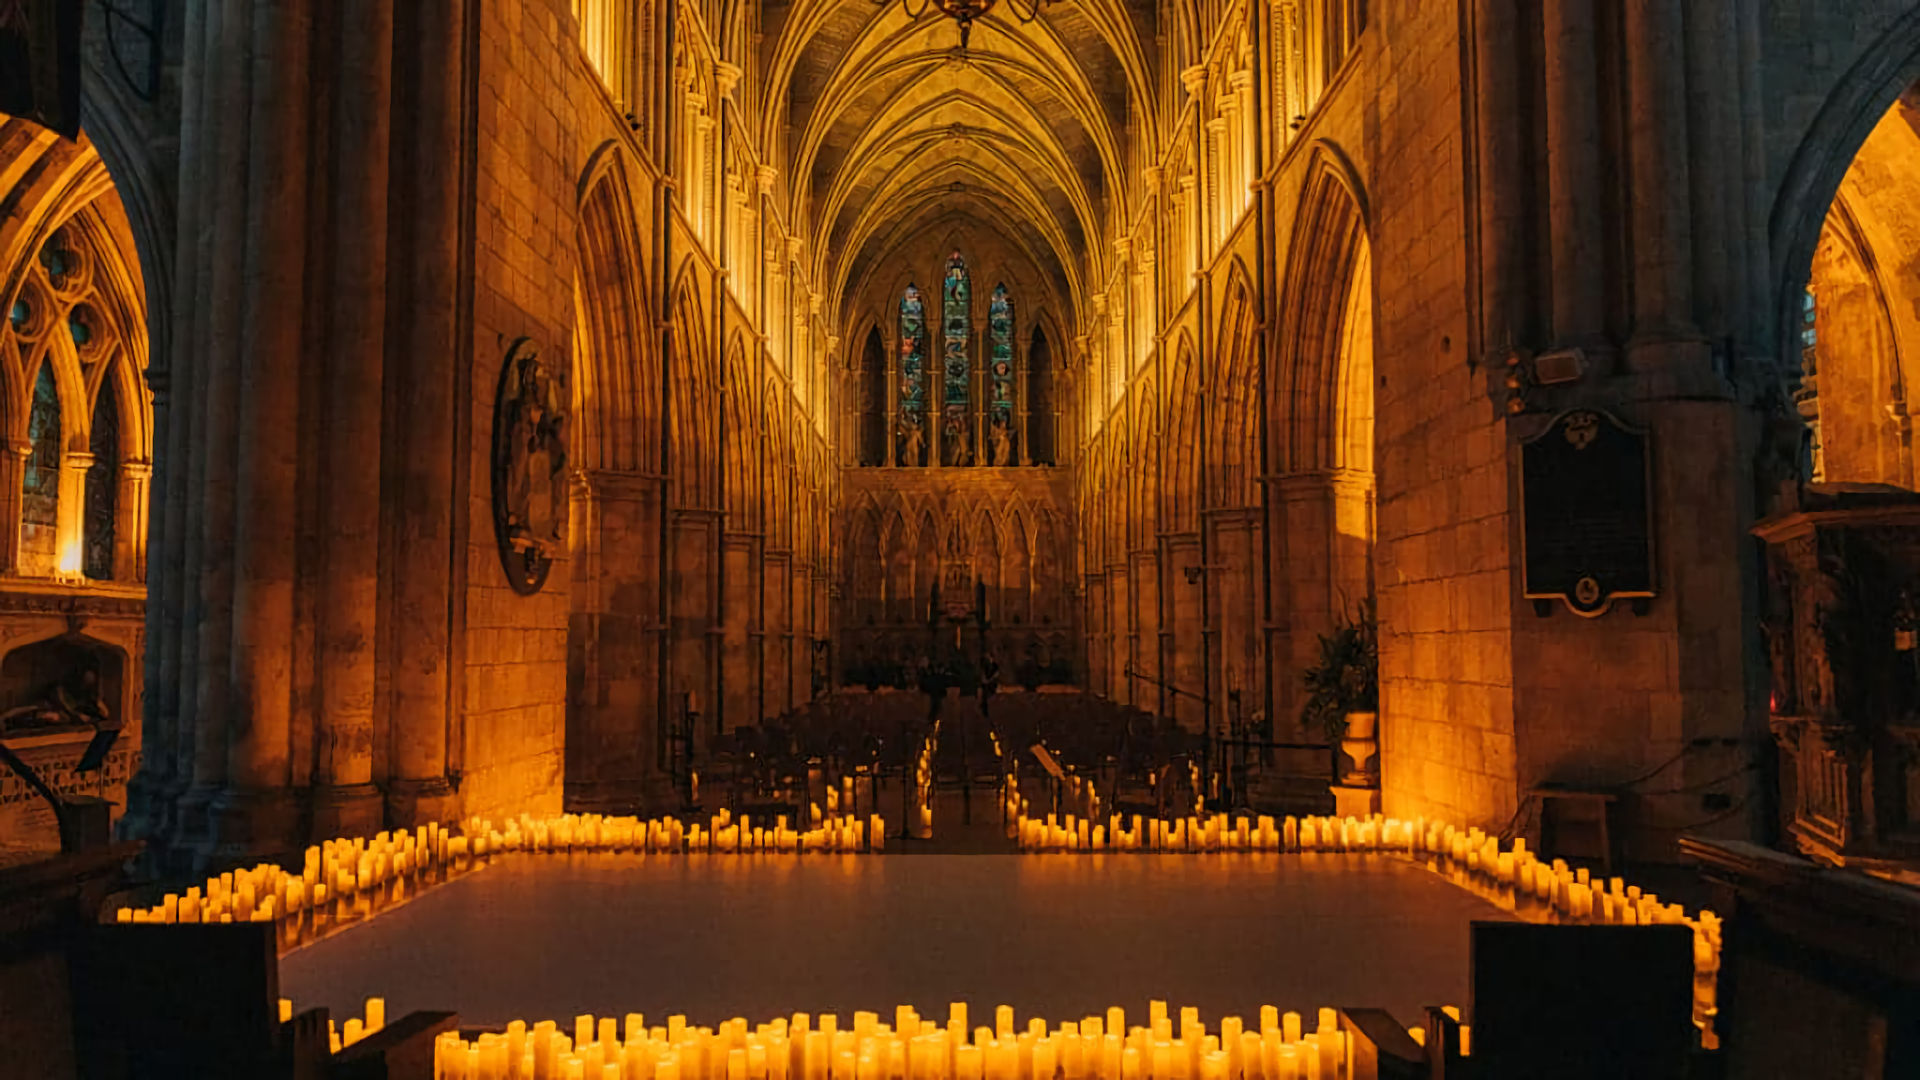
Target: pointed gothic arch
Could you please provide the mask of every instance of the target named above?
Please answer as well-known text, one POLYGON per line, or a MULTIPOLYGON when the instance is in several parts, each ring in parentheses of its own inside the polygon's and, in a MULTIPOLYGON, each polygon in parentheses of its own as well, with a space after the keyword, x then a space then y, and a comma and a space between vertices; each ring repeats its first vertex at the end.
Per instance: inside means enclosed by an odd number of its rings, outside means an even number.
MULTIPOLYGON (((1336 153, 1322 146, 1311 161, 1289 245, 1268 384, 1273 390, 1268 399, 1275 472, 1299 472, 1336 467, 1340 454, 1341 370, 1350 306, 1356 301, 1356 275, 1370 283, 1363 204, 1349 169, 1336 153)), ((1371 312, 1370 293, 1364 293, 1367 310, 1371 312)))

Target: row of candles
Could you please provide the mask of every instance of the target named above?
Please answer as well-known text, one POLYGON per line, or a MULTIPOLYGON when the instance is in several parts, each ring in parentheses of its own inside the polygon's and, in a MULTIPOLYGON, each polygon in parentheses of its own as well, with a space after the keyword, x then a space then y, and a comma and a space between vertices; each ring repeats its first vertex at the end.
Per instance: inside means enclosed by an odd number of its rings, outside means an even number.
MULTIPOLYGON (((169 893, 150 907, 118 907, 114 918, 122 923, 289 922, 360 919, 415 892, 474 868, 500 853, 634 852, 668 854, 786 852, 790 853, 883 851, 886 829, 878 814, 863 819, 849 814, 823 813, 817 803, 809 808, 807 828, 790 828, 786 815, 764 824, 722 809, 704 825, 668 818, 609 817, 598 815, 521 815, 498 826, 488 818, 468 818, 456 833, 434 822, 412 830, 383 831, 372 837, 334 839, 306 849, 300 871, 269 863, 222 873, 180 893, 169 893)), ((829 806, 841 803, 829 787, 829 806)))
MULTIPOLYGON (((385 1025, 385 999, 377 997, 369 997, 364 1002, 364 1017, 348 1017, 343 1023, 330 1016, 328 1020, 329 1042, 329 1053, 338 1054, 345 1048, 381 1030, 385 1025)), ((292 1020, 294 1011, 292 1000, 281 997, 278 1001, 279 1019, 283 1024, 292 1020)))
POLYGON ((1159 1001, 1151 1003, 1147 1025, 1128 1026, 1122 1008, 1051 1027, 1044 1018, 1032 1018, 1018 1030, 1011 1006, 997 1007, 992 1025, 969 1029, 967 1004, 953 1003, 944 1026, 906 1006, 896 1007, 891 1025, 874 1012, 854 1012, 850 1028, 841 1029, 834 1014, 792 1016, 752 1026, 738 1017, 713 1028, 689 1026, 682 1015, 650 1028, 641 1014, 613 1017, 576 1016, 571 1034, 552 1021, 510 1023, 504 1032, 441 1034, 435 1043, 436 1080, 980 1080, 1346 1080, 1353 1075, 1350 1040, 1334 1009, 1319 1009, 1311 1032, 1300 1014, 1262 1006, 1257 1027, 1228 1016, 1210 1033, 1193 1008, 1181 1009, 1177 1018, 1159 1001))
POLYGON ((1504 850, 1498 837, 1421 817, 1405 820, 1376 814, 1370 817, 1198 815, 1172 821, 1110 815, 1098 824, 1070 815, 1031 816, 1023 799, 1010 819, 1023 851, 1284 852, 1381 853, 1403 855, 1436 870, 1508 909, 1538 908, 1557 921, 1627 925, 1683 924, 1693 929, 1695 1022, 1712 1037, 1711 1020, 1717 1009, 1716 985, 1721 953, 1722 921, 1709 909, 1690 916, 1682 904, 1668 903, 1619 877, 1598 878, 1559 859, 1543 861, 1518 837, 1504 850))

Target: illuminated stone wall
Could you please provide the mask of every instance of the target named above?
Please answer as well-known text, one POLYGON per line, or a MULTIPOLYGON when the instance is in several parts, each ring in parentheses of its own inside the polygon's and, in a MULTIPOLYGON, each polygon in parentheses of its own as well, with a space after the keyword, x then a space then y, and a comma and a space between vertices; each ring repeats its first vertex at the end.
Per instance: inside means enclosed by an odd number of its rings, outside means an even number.
MULTIPOLYGON (((830 584, 857 601, 853 527, 895 502, 1007 524, 1013 500, 1047 508, 1059 530, 1078 675, 1095 692, 1205 725, 1237 694, 1277 737, 1299 736, 1300 672, 1335 619, 1371 595, 1381 618, 1383 772, 1387 809, 1498 827, 1539 781, 1611 786, 1655 774, 1624 806, 1641 853, 1712 815, 1702 789, 1732 805, 1717 827, 1744 832, 1760 802, 1742 765, 1765 737, 1749 525, 1800 478, 1794 379, 1808 267, 1833 360, 1814 381, 1836 473, 1911 484, 1902 406, 1910 311, 1894 281, 1916 229, 1878 212, 1905 151, 1842 179, 1919 65, 1920 23, 1905 4, 1602 5, 1368 4, 1365 28, 1328 5, 1205 3, 1190 23, 1105 0, 1101 17, 978 31, 961 63, 950 24, 887 8, 867 18, 809 20, 753 5, 662 5, 609 0, 353 2, 339 21, 217 8, 163 51, 163 91, 150 102, 93 59, 91 121, 108 169, 67 191, 120 195, 119 261, 154 306, 107 320, 132 352, 90 369, 86 343, 63 347, 57 511, 25 502, 24 472, 38 469, 25 367, 7 380, 0 518, 22 522, 0 561, 36 580, 72 574, 98 386, 122 403, 118 514, 110 573, 116 604, 152 581, 143 737, 132 830, 191 858, 254 858, 324 835, 506 808, 633 807, 661 797, 663 733, 693 712, 706 730, 759 723, 811 700, 836 626, 830 584), (939 261, 956 246, 970 257, 977 298, 1006 276, 1056 352, 1056 465, 997 494, 857 466, 864 348, 876 326, 886 355, 903 280, 935 302, 939 261), (1515 448, 1563 409, 1601 407, 1653 433, 1657 597, 1588 619, 1522 597, 1515 448), (522 337, 570 378, 567 546, 533 596, 509 589, 493 531, 493 430, 500 365, 522 337), (1586 358, 1571 382, 1534 386, 1536 356, 1570 348, 1586 358), (137 424, 143 370, 157 394, 151 431, 137 424)), ((8 124, 0 179, 30 185, 51 142, 8 124)), ((0 222, 10 268, 50 235, 24 198, 0 222)))

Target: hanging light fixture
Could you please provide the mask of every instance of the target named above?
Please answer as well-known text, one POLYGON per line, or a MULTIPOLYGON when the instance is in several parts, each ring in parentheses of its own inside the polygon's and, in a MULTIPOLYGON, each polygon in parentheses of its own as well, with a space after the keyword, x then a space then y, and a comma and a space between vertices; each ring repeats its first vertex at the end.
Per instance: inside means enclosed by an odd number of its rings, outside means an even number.
MULTIPOLYGON (((931 9, 936 9, 943 15, 956 21, 960 31, 960 52, 965 53, 972 24, 996 8, 1000 0, 917 0, 899 0, 910 19, 917 21, 931 9)), ((1007 6, 1022 24, 1032 23, 1051 0, 1006 0, 1007 6)), ((884 6, 896 0, 872 0, 878 6, 884 6)))

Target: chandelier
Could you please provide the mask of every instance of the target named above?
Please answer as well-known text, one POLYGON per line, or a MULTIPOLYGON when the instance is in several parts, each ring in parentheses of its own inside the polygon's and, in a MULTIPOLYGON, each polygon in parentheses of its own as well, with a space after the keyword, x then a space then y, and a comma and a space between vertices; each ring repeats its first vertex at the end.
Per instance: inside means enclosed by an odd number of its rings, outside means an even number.
MULTIPOLYGON (((985 16, 997 6, 999 0, 908 0, 898 0, 910 19, 918 21, 930 9, 936 9, 943 15, 956 21, 960 31, 960 52, 965 53, 972 24, 985 16)), ((1032 23, 1052 0, 1007 0, 1007 6, 1022 24, 1032 23)), ((872 0, 878 6, 884 6, 896 0, 872 0)))

